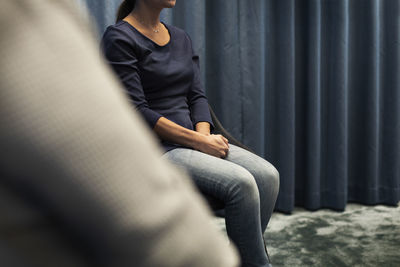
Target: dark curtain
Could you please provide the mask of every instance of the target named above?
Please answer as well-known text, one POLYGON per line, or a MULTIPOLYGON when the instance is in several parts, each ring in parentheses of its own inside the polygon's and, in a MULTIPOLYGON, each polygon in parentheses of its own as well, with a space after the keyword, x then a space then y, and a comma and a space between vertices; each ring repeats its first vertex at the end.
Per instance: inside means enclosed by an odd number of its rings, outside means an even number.
MULTIPOLYGON (((276 209, 285 212, 291 212, 295 205, 314 210, 325 207, 343 211, 347 202, 397 205, 400 198, 400 0, 178 0, 175 9, 162 11, 162 19, 166 22, 185 29, 192 37, 195 49, 200 56, 203 79, 210 102, 222 122, 232 134, 276 166, 281 176, 281 187, 276 209)), ((115 11, 120 1, 94 0, 79 0, 82 7, 84 2, 95 19, 101 34, 106 26, 113 23, 115 11)))

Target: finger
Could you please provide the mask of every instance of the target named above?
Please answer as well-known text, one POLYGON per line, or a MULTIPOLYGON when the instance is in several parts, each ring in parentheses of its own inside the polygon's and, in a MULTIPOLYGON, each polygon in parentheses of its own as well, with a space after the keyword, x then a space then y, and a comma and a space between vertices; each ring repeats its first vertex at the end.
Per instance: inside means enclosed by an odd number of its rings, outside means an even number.
POLYGON ((222 135, 223 140, 228 144, 229 142, 229 140, 223 136, 222 135))
POLYGON ((225 152, 227 151, 223 151, 221 154, 221 158, 223 159, 226 158, 227 153, 225 152))
POLYGON ((228 140, 224 137, 222 135, 222 140, 224 143, 227 149, 229 149, 229 144, 228 140))
POLYGON ((224 139, 223 140, 223 136, 219 135, 215 136, 217 137, 219 143, 225 145, 226 145, 226 143, 224 139))
POLYGON ((229 144, 228 139, 221 135, 218 135, 227 146, 229 144))

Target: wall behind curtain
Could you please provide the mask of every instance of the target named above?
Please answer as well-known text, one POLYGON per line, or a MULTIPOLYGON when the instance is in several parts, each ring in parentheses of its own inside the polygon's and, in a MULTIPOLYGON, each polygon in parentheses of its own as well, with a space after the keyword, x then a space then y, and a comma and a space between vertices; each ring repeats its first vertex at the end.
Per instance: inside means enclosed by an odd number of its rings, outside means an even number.
MULTIPOLYGON (((222 122, 231 133, 275 165, 281 173, 281 187, 276 209, 285 212, 291 212, 295 204, 313 210, 324 207, 343 210, 347 202, 358 202, 366 204, 382 203, 396 205, 400 198, 400 0, 178 0, 175 8, 162 13, 162 20, 186 30, 192 38, 195 49, 200 56, 203 80, 209 100, 222 122)), ((101 36, 106 26, 113 23, 119 1, 101 0, 76 0, 83 6, 87 4, 89 13, 93 14, 101 36)))

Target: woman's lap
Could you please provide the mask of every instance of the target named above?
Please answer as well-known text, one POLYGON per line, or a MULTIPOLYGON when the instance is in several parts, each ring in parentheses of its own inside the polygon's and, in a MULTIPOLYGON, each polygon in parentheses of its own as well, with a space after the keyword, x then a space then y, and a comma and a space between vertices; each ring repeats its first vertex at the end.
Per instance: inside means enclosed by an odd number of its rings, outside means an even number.
POLYGON ((255 182, 250 173, 244 168, 235 163, 206 154, 195 150, 184 148, 177 148, 168 152, 164 156, 172 163, 186 170, 192 178, 201 192, 222 201, 226 201, 229 196, 229 191, 238 181, 238 179, 249 179, 248 183, 253 183, 255 182))
MULTIPOLYGON (((233 145, 230 145, 229 153, 226 159, 217 158, 195 150, 184 148, 178 148, 166 153, 165 157, 174 164, 182 167, 188 172, 201 192, 216 199, 226 202, 236 183, 249 183, 249 185, 256 185, 260 195, 261 213, 264 214, 263 209, 265 205, 269 206, 274 205, 279 184, 279 175, 274 166, 264 159, 248 151, 233 145)), ((268 219, 262 218, 266 227, 268 219)))

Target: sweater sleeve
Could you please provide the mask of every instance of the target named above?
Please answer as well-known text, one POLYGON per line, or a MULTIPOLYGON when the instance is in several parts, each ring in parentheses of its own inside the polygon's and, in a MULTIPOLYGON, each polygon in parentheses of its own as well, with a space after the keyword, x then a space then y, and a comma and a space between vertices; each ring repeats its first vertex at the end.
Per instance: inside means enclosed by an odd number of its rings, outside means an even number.
POLYGON ((106 59, 110 66, 111 66, 122 82, 128 94, 131 101, 147 122, 152 129, 162 115, 150 109, 144 93, 139 71, 137 54, 135 52, 135 46, 131 39, 123 32, 114 28, 109 28, 104 34, 102 42, 102 49, 106 59))
POLYGON ((214 127, 211 117, 209 109, 207 97, 206 97, 203 86, 201 82, 200 75, 199 56, 194 53, 191 41, 188 36, 191 45, 192 55, 192 59, 194 74, 192 85, 188 94, 188 101, 193 125, 195 125, 199 122, 206 122, 210 123, 211 131, 214 127))

